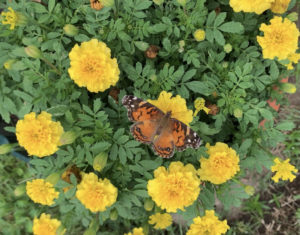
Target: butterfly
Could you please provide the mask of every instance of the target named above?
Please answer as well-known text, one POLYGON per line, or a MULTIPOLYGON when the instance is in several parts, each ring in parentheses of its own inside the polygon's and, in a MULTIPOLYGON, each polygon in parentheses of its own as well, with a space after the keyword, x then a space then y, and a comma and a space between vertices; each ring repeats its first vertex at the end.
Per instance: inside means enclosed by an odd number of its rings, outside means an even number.
POLYGON ((147 144, 151 144, 155 153, 161 157, 165 158, 169 158, 173 156, 176 148, 178 151, 182 151, 189 147, 197 149, 200 145, 201 141, 197 133, 192 130, 187 125, 176 119, 171 117, 171 112, 165 113, 155 106, 139 98, 129 95, 125 95, 122 100, 122 104, 128 109, 128 117, 130 121, 134 122, 130 129, 133 136, 137 141, 147 144))

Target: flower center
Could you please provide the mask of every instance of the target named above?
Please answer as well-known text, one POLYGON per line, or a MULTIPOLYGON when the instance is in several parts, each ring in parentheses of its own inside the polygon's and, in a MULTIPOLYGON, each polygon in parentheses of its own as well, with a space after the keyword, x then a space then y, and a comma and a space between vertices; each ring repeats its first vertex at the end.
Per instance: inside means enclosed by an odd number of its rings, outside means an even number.
POLYGON ((82 70, 83 72, 88 74, 91 75, 102 73, 103 70, 101 62, 98 58, 89 58, 91 57, 84 59, 82 62, 82 70))

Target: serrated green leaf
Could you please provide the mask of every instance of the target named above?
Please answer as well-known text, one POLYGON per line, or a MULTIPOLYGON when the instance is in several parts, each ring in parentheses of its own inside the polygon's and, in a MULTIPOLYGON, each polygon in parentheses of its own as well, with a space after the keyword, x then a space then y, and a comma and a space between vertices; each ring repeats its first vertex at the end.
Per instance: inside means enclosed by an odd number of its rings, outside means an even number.
POLYGON ((218 29, 224 32, 231 33, 242 33, 244 30, 244 28, 242 24, 238 22, 230 21, 232 22, 229 22, 225 23, 218 27, 218 29))

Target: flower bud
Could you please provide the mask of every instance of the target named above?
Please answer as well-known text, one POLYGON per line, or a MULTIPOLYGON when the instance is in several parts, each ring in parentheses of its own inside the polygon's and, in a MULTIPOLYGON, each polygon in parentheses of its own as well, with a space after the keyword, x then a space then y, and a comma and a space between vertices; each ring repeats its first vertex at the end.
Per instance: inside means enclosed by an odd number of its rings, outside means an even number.
POLYGON ((65 227, 61 225, 62 226, 58 226, 60 227, 56 230, 56 235, 65 235, 66 231, 65 227))
POLYGON ((99 172, 106 166, 108 155, 106 152, 101 152, 103 153, 99 153, 94 159, 93 164, 94 171, 95 170, 99 172))
POLYGON ((73 36, 77 35, 78 33, 78 28, 75 26, 71 24, 66 24, 63 28, 65 34, 72 37, 73 36))
POLYGON ((205 38, 205 31, 201 29, 199 29, 194 32, 194 37, 196 40, 197 41, 203 41, 205 38))
POLYGON ((163 0, 153 0, 154 3, 158 5, 160 5, 165 1, 163 0))
POLYGON ((0 154, 6 154, 10 152, 13 147, 13 145, 11 144, 4 144, 0 145, 0 154))
POLYGON ((229 64, 227 61, 223 61, 222 63, 222 67, 225 68, 227 68, 229 64))
POLYGON ((297 12, 293 12, 289 14, 285 17, 287 18, 291 21, 294 22, 292 21, 297 21, 298 19, 298 13, 297 12))
POLYGON ((284 83, 280 84, 280 86, 282 90, 283 91, 287 93, 288 93, 292 94, 296 92, 296 86, 294 84, 290 83, 284 83))
POLYGON ((157 80, 157 78, 156 74, 152 74, 151 76, 150 74, 150 80, 155 81, 157 80))
POLYGON ((73 143, 77 137, 76 133, 72 131, 66 131, 68 132, 64 132, 61 136, 59 142, 60 147, 61 145, 65 145, 73 143))
POLYGON ((251 196, 255 193, 255 191, 254 187, 250 186, 252 185, 246 185, 248 186, 244 187, 244 189, 247 194, 251 196))
POLYGON ((118 213, 116 209, 114 207, 114 209, 110 211, 110 219, 114 221, 116 221, 118 217, 118 213))
POLYGON ((181 48, 185 46, 185 41, 184 40, 180 40, 179 43, 179 47, 181 48))
POLYGON ((25 52, 27 55, 28 56, 34 58, 40 58, 42 57, 42 53, 41 52, 37 47, 33 45, 28 45, 30 46, 25 47, 25 52))
POLYGON ((226 44, 225 44, 223 48, 225 49, 223 50, 227 53, 230 53, 232 50, 232 45, 228 43, 226 44))
POLYGON ((147 198, 144 203, 144 207, 146 211, 151 211, 152 210, 154 206, 154 202, 149 198, 147 198))
POLYGON ((241 109, 237 108, 235 109, 234 110, 234 116, 237 118, 241 118, 243 115, 243 111, 241 109))
POLYGON ((26 189, 26 185, 25 184, 21 184, 17 186, 14 191, 14 195, 17 197, 21 196, 25 193, 26 189))
POLYGON ((4 68, 8 70, 12 69, 13 64, 17 61, 13 59, 11 59, 7 60, 4 64, 4 68))
POLYGON ((20 12, 16 12, 17 18, 17 20, 16 25, 20 26, 24 26, 27 25, 28 21, 27 17, 21 13, 20 12))
POLYGON ((51 174, 44 180, 54 185, 56 185, 56 184, 60 178, 61 172, 55 172, 51 174))
POLYGON ((101 3, 104 4, 102 5, 106 7, 110 7, 114 6, 114 0, 101 0, 101 3))

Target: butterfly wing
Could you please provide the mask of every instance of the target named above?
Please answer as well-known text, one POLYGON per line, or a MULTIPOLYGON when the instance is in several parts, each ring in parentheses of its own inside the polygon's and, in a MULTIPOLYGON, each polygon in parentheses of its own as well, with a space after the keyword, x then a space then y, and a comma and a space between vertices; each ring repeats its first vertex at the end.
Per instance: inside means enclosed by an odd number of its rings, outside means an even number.
POLYGON ((170 126, 166 126, 168 127, 163 128, 160 134, 155 137, 153 142, 152 147, 155 153, 157 153, 160 157, 167 158, 171 158, 174 154, 175 147, 174 143, 174 139, 170 126))
POLYGON ((189 147, 192 148, 196 149, 200 146, 201 142, 200 138, 195 131, 194 131, 189 127, 183 123, 175 119, 171 118, 171 126, 172 134, 175 146, 178 151, 182 151, 189 147))
POLYGON ((134 138, 138 141, 148 144, 152 142, 156 132, 159 125, 160 120, 163 118, 164 114, 161 110, 149 103, 139 98, 129 95, 125 95, 122 100, 122 104, 128 109, 128 117, 132 122, 136 122, 131 126, 131 132, 134 138))

